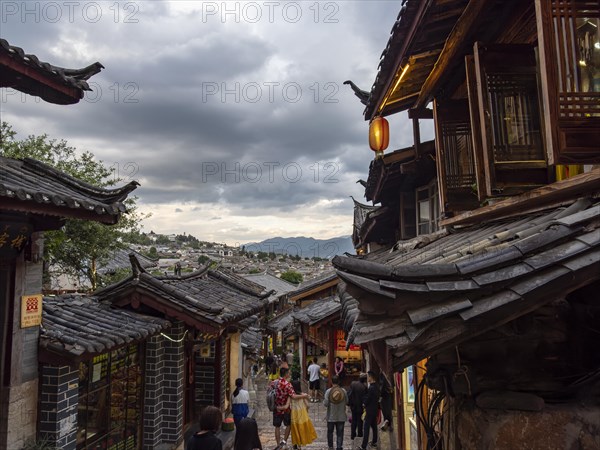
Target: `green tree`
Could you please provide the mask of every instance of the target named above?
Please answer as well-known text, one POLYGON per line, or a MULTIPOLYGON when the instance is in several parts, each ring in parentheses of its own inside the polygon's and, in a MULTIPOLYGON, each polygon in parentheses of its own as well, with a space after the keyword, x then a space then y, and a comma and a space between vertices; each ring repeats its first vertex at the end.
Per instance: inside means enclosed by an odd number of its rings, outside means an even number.
POLYGON ((146 256, 154 260, 159 259, 159 256, 156 247, 152 246, 148 251, 146 254, 146 256))
MULTIPOLYGON (((124 202, 128 210, 127 214, 122 214, 118 223, 114 225, 107 225, 91 221, 77 220, 67 220, 62 230, 45 232, 45 258, 55 273, 62 273, 88 280, 94 290, 100 285, 97 268, 109 261, 117 250, 126 247, 126 237, 133 233, 139 233, 140 221, 149 216, 140 214, 136 207, 137 197, 131 196, 124 202)), ((0 156, 19 158, 29 157, 41 161, 85 182, 101 187, 109 187, 124 182, 116 176, 114 169, 106 166, 89 151, 79 152, 64 141, 51 139, 45 134, 38 136, 31 135, 21 140, 17 139, 16 133, 8 123, 2 122, 0 126, 0 156)))
POLYGON ((169 239, 166 235, 157 235, 156 242, 156 244, 161 245, 166 245, 170 244, 171 241, 169 239))
POLYGON ((211 260, 210 259, 208 256, 204 255, 200 255, 197 260, 198 263, 202 265, 204 265, 211 260))
POLYGON ((298 284, 302 282, 303 278, 302 274, 293 270, 289 270, 283 273, 282 273, 280 278, 291 283, 298 284))

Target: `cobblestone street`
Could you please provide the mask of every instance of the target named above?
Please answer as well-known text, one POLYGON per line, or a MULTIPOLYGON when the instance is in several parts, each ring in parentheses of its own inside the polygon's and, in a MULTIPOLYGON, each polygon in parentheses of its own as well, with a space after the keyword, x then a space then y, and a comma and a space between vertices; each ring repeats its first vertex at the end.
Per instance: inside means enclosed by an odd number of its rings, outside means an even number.
MULTIPOLYGON (((275 440, 274 429, 272 422, 272 412, 269 411, 266 404, 266 390, 267 382, 262 375, 255 379, 254 385, 257 398, 252 401, 255 408, 255 418, 257 421, 262 445, 264 450, 271 450, 276 448, 277 444, 275 440)), ((317 403, 309 403, 309 413, 317 434, 317 440, 311 444, 301 448, 309 450, 328 450, 327 439, 327 425, 325 416, 326 409, 321 402, 317 403)), ((344 433, 344 450, 358 449, 360 445, 360 441, 357 437, 353 446, 350 436, 350 423, 346 422, 344 433)), ((390 433, 380 432, 380 436, 379 449, 390 449, 390 433)), ((291 450, 291 436, 288 440, 289 447, 291 450)), ((335 446, 335 435, 334 437, 334 448, 335 446)), ((284 428, 282 427, 282 435, 284 428)))

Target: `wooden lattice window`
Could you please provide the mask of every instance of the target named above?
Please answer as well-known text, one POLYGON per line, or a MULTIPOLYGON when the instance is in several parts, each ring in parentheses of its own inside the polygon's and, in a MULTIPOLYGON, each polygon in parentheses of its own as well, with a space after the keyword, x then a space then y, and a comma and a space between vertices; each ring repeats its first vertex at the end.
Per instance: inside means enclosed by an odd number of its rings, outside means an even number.
POLYGON ((600 3, 596 0, 536 0, 536 8, 540 48, 541 80, 544 94, 544 110, 547 118, 545 131, 548 138, 549 161, 556 164, 589 163, 600 163, 600 3))
MULTIPOLYGON (((473 63, 476 82, 467 82, 471 108, 477 108, 477 112, 470 115, 474 118, 473 126, 479 126, 476 142, 483 148, 474 154, 482 155, 477 160, 477 171, 485 181, 485 196, 512 195, 548 183, 547 161, 542 136, 535 53, 533 47, 526 45, 483 45, 477 42, 474 47, 474 58, 473 63)), ((467 63, 467 76, 471 68, 467 63)))
POLYGON ((437 170, 440 183, 440 192, 444 215, 454 212, 478 207, 477 194, 477 182, 475 172, 474 152, 468 100, 435 100, 434 104, 436 135, 437 170))

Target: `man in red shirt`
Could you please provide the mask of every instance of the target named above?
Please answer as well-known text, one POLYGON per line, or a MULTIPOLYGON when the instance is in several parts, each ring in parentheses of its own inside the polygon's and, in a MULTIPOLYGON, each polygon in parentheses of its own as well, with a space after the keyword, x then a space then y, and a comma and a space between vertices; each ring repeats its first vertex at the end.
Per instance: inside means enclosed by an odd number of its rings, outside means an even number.
POLYGON ((291 408, 288 403, 288 399, 291 398, 295 399, 308 397, 308 394, 296 394, 290 382, 289 383, 290 374, 289 369, 282 367, 280 370, 280 378, 276 389, 275 410, 273 413, 273 424, 275 428, 275 432, 276 442, 280 442, 279 447, 283 448, 287 446, 287 440, 289 437, 291 426, 291 408), (284 439, 281 439, 280 426, 281 428, 282 422, 285 426, 284 439), (287 408, 282 408, 287 405, 287 408))

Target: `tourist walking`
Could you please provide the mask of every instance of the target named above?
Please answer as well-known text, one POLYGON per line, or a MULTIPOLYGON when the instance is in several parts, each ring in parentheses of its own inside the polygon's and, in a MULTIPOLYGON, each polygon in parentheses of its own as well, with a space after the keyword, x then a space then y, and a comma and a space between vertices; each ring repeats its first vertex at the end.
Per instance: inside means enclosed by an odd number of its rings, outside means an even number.
POLYGON ((317 358, 314 356, 312 363, 309 365, 308 370, 309 381, 310 399, 311 402, 318 402, 318 393, 320 389, 320 381, 321 369, 317 362, 317 358))
POLYGON ((272 352, 269 352, 266 358, 265 359, 265 374, 270 374, 272 366, 275 361, 272 352))
POLYGON ((363 434, 363 422, 362 418, 363 410, 363 400, 367 392, 367 373, 361 373, 359 379, 360 380, 355 380, 350 384, 349 397, 349 404, 351 411, 351 439, 353 442, 356 437, 362 438, 363 434))
POLYGON ((279 369, 277 363, 274 361, 271 365, 270 369, 269 370, 269 374, 268 378, 270 382, 272 382, 278 379, 279 379, 279 369))
POLYGON ((279 358, 279 368, 284 368, 289 369, 290 367, 287 360, 286 355, 284 352, 279 358))
POLYGON ((324 405, 327 409, 326 417, 327 423, 327 438, 329 450, 333 450, 333 433, 335 428, 336 434, 336 450, 343 450, 343 438, 345 421, 347 420, 346 412, 346 408, 348 404, 348 397, 346 391, 340 385, 340 380, 338 376, 332 376, 331 381, 333 386, 326 391, 324 397, 324 405))
POLYGON ((243 389, 243 380, 239 377, 235 382, 236 387, 231 397, 232 412, 236 429, 240 421, 248 415, 249 411, 249 394, 247 390, 243 389))
POLYGON ((382 371, 379 378, 380 396, 381 394, 380 404, 382 412, 383 419, 380 428, 383 431, 389 430, 392 431, 392 416, 393 394, 394 392, 390 384, 385 376, 382 371))
POLYGON ((290 435, 291 419, 291 406, 288 400, 289 398, 293 399, 308 398, 308 394, 296 394, 292 386, 289 381, 290 376, 289 369, 285 368, 280 368, 280 378, 277 382, 275 404, 276 408, 273 412, 273 425, 275 428, 275 434, 276 440, 282 448, 287 446, 287 441, 290 435), (285 426, 284 437, 285 438, 281 439, 281 431, 280 429, 282 424, 285 426))
POLYGON ((199 422, 200 431, 192 435, 187 441, 185 449, 188 450, 222 450, 222 444, 220 439, 216 436, 216 432, 221 428, 222 420, 222 414, 219 408, 212 406, 207 406, 201 411, 199 422))
MULTIPOLYGON (((291 437, 294 450, 300 450, 301 446, 311 444, 317 437, 315 429, 308 413, 308 404, 306 396, 292 398, 289 396, 288 403, 281 408, 284 409, 287 407, 291 408, 291 437)), ((291 383, 297 396, 302 395, 301 384, 300 380, 295 380, 291 383)))
POLYGON ((255 419, 246 417, 242 419, 236 426, 234 446, 234 450, 262 450, 262 445, 259 436, 257 423, 255 419))
POLYGON ((363 438, 360 450, 366 450, 369 439, 369 431, 371 430, 373 434, 371 442, 372 447, 377 447, 377 418, 379 410, 379 401, 380 395, 379 388, 376 381, 377 379, 373 371, 368 371, 367 374, 368 375, 367 379, 369 385, 365 396, 363 402, 365 409, 365 416, 363 428, 363 438))
POLYGON ((287 354, 286 355, 286 359, 289 367, 290 365, 290 368, 293 364, 294 360, 294 354, 292 350, 293 349, 289 349, 287 354))

